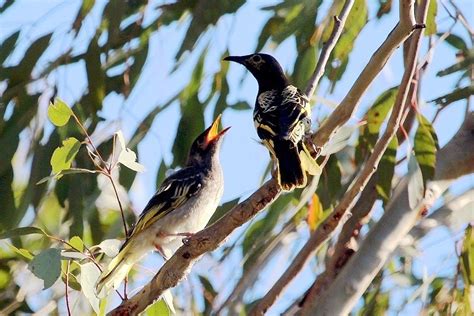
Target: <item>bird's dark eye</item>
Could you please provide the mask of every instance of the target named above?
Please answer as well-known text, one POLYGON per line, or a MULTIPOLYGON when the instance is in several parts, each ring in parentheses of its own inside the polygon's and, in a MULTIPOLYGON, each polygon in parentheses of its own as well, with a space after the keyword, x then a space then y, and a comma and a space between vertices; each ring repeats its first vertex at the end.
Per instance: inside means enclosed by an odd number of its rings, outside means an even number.
POLYGON ((252 58, 252 59, 255 63, 259 63, 263 60, 262 59, 260 55, 254 55, 252 58))

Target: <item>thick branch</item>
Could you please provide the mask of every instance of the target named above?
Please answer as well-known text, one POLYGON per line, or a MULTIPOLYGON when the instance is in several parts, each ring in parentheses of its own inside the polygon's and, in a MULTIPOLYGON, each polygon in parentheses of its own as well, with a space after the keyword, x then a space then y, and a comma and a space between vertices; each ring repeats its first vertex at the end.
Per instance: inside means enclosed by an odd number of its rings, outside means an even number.
POLYGON ((325 71, 326 65, 329 59, 330 55, 341 35, 344 28, 345 22, 353 5, 356 0, 346 0, 339 16, 334 16, 334 27, 330 36, 328 40, 324 45, 321 51, 315 71, 313 73, 305 90, 306 95, 311 98, 315 91, 317 86, 325 71))
POLYGON ((322 125, 313 137, 313 143, 318 147, 324 146, 328 141, 331 135, 340 127, 348 121, 356 110, 362 96, 376 77, 380 72, 397 47, 407 39, 415 26, 414 9, 414 0, 400 0, 400 21, 376 52, 374 53, 369 62, 356 80, 348 93, 333 113, 324 121, 322 125))
POLYGON ((466 222, 474 222, 474 187, 465 192, 446 201, 444 205, 432 212, 429 216, 425 218, 412 229, 409 234, 413 240, 417 240, 421 238, 434 228, 442 225, 448 227, 452 230, 460 229, 466 222))
MULTIPOLYGON (((388 122, 387 129, 374 147, 373 153, 371 154, 363 168, 331 215, 320 225, 297 255, 289 267, 270 290, 251 311, 249 315, 263 315, 274 302, 291 281, 305 265, 311 256, 334 232, 337 228, 344 220, 350 212, 356 201, 357 196, 365 187, 373 174, 376 170, 378 164, 390 141, 395 134, 400 124, 402 118, 411 80, 415 70, 415 61, 419 45, 412 45, 414 57, 409 67, 404 74, 393 110, 388 122)), ((401 21, 388 38, 392 38, 394 33, 405 32, 405 25, 410 24, 408 36, 415 26, 415 22, 413 12, 413 1, 405 1, 401 0, 401 21)), ((383 46, 387 43, 388 39, 381 45, 383 46)), ((378 54, 381 49, 379 49, 374 56, 378 54)), ((407 37, 404 35, 401 41, 407 37)), ((387 55, 384 60, 388 59, 387 55)))
POLYGON ((194 263, 205 253, 215 249, 237 228, 253 217, 261 210, 274 201, 280 195, 281 190, 275 180, 269 180, 258 190, 243 202, 236 206, 220 219, 209 227, 197 233, 186 241, 186 242, 163 266, 150 282, 140 291, 130 299, 122 302, 122 304, 112 311, 109 315, 136 315, 145 309, 162 295, 163 291, 173 287, 188 274, 194 263))
POLYGON ((425 198, 421 204, 414 209, 410 209, 408 198, 408 182, 405 177, 396 188, 391 201, 380 220, 368 234, 359 249, 352 257, 328 289, 328 290, 310 304, 316 307, 317 313, 313 315, 339 315, 349 313, 392 253, 415 224, 419 217, 420 210, 431 205, 449 186, 456 178, 474 172, 474 117, 474 112, 471 112, 461 128, 451 141, 440 150, 437 155, 437 160, 435 180, 428 184, 425 198))

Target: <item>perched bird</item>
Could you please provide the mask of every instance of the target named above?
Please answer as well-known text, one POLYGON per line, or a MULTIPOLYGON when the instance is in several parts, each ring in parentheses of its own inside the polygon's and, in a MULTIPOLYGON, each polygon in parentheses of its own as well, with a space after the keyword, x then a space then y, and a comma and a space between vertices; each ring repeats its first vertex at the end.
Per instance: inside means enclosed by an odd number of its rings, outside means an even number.
POLYGON ((185 167, 177 171, 165 179, 157 191, 148 203, 121 248, 119 253, 110 263, 107 269, 103 272, 96 285, 97 294, 101 293, 103 288, 108 292, 112 287, 117 288, 128 273, 132 266, 151 250, 155 249, 167 260, 181 245, 182 236, 188 237, 204 228, 210 219, 218 205, 222 196, 224 187, 222 171, 219 158, 219 153, 223 137, 230 127, 218 132, 220 115, 210 127, 195 139, 191 147, 185 167))
POLYGON ((283 190, 289 191, 306 185, 307 179, 306 173, 316 174, 320 172, 320 168, 311 155, 304 143, 304 136, 311 128, 311 110, 308 98, 296 87, 290 84, 277 60, 268 54, 258 53, 244 56, 227 56, 224 60, 236 62, 245 66, 257 80, 259 87, 253 117, 258 135, 269 151, 276 165, 277 180, 283 190))

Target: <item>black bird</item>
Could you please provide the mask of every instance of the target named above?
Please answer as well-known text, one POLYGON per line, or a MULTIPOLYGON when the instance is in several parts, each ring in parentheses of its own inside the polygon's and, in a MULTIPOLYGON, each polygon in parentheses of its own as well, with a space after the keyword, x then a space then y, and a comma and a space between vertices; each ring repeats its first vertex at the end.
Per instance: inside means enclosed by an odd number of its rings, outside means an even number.
POLYGON ((276 165, 277 180, 283 190, 290 191, 296 188, 305 187, 307 180, 306 173, 315 174, 320 173, 320 168, 310 154, 304 143, 304 136, 311 128, 311 110, 308 97, 301 92, 298 88, 290 84, 277 60, 268 54, 258 53, 244 56, 227 56, 224 60, 236 62, 245 66, 257 80, 259 86, 253 118, 259 136, 269 151, 276 165))
POLYGON ((220 114, 212 125, 196 138, 191 147, 186 165, 183 169, 177 171, 164 180, 156 193, 149 201, 116 257, 111 261, 107 269, 103 272, 96 285, 97 294, 101 293, 103 288, 107 290, 118 287, 134 264, 150 251, 155 249, 167 259, 182 245, 180 236, 189 236, 201 230, 205 227, 218 205, 223 193, 224 184, 222 171, 219 158, 219 153, 223 136, 229 128, 219 131, 220 114))

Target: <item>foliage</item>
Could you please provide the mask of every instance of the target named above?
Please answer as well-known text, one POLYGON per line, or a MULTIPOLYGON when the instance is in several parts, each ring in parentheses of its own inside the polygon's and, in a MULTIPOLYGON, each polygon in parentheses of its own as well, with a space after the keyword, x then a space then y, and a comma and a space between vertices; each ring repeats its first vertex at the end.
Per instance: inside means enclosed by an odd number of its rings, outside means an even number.
MULTIPOLYGON (((252 5, 244 1, 179 0, 162 4, 144 0, 97 2, 93 0, 82 0, 68 23, 50 21, 56 27, 42 33, 33 32, 24 25, 1 37, 0 66, 0 196, 3 211, 0 223, 0 314, 38 311, 45 303, 30 300, 42 289, 41 300, 63 301, 72 291, 82 304, 73 304, 72 314, 104 313, 123 298, 123 288, 103 299, 97 296, 94 287, 101 270, 117 253, 127 229, 136 219, 133 205, 127 197, 139 189, 136 173, 145 171, 140 154, 149 153, 144 147, 158 121, 170 119, 169 112, 176 111, 177 125, 167 124, 167 134, 159 137, 172 139, 170 150, 159 157, 155 178, 158 185, 165 177, 167 169, 183 166, 191 142, 204 128, 208 119, 223 112, 250 120, 254 95, 244 95, 228 63, 220 61, 236 46, 221 41, 217 34, 230 31, 226 27, 252 5), (155 46, 164 32, 178 33, 176 50, 161 47, 173 55, 174 67, 165 71, 170 80, 180 73, 178 83, 167 91, 168 99, 157 103, 142 96, 144 89, 156 89, 156 94, 164 93, 163 87, 143 86, 158 69, 151 69, 160 52, 155 46), (113 126, 110 111, 123 120, 133 115, 125 105, 130 103, 144 115, 134 126, 123 126, 123 131, 113 126), (75 75, 69 86, 60 80, 71 71, 75 75), (31 289, 36 282, 42 282, 41 289, 31 289), (135 104, 138 96, 146 104, 135 104), (85 88, 78 84, 80 78, 85 81, 85 88)), ((177 295, 173 298, 170 292, 147 309, 146 315, 171 315, 175 309, 211 315, 224 299, 220 289, 232 290, 234 309, 242 313, 259 296, 261 278, 275 275, 276 258, 288 259, 309 231, 314 231, 336 206, 380 138, 399 90, 396 86, 376 93, 376 100, 362 105, 367 109, 362 120, 340 128, 322 152, 327 158, 321 178, 305 189, 284 194, 253 221, 232 236, 219 252, 206 259, 206 268, 190 280, 191 288, 179 287, 177 291, 191 295, 177 295), (222 283, 217 269, 232 271, 233 280, 222 283)), ((438 78, 444 79, 450 76, 456 81, 449 92, 428 91, 427 98, 432 101, 424 108, 414 105, 415 127, 408 126, 405 137, 393 137, 383 156, 377 172, 375 189, 385 208, 392 198, 395 179, 408 176, 410 206, 414 208, 423 199, 424 189, 435 176, 439 130, 431 119, 431 110, 446 111, 473 96, 472 69, 474 50, 463 34, 451 31, 445 36, 438 22, 442 7, 438 1, 430 1, 426 35, 443 41, 452 50, 453 58, 443 70, 435 63, 438 78), (408 164, 400 166, 406 157, 408 164)), ((340 13, 343 1, 291 0, 257 8, 266 19, 261 28, 240 36, 251 42, 256 51, 278 51, 290 42, 295 53, 290 65, 285 66, 293 83, 303 90, 318 61, 318 56, 334 25, 333 15, 340 13)), ((393 308, 392 291, 382 286, 382 281, 391 279, 394 265, 399 264, 399 274, 410 280, 406 288, 421 288, 426 292, 424 310, 443 313, 449 309, 458 316, 472 314, 472 286, 474 271, 473 229, 469 225, 465 233, 457 274, 421 280, 408 267, 414 264, 414 255, 396 254, 364 295, 358 314, 382 315, 393 308)), ((345 79, 353 81, 357 74, 348 71, 350 65, 359 63, 356 51, 364 30, 397 15, 392 8, 396 3, 390 0, 378 0, 376 7, 366 0, 356 0, 337 45, 332 52, 318 95, 336 99, 345 79)), ((331 239, 319 253, 310 271, 316 275, 322 271, 336 239, 331 239)), ((212 219, 212 224, 239 202, 249 190, 242 188, 237 197, 224 201, 212 219)), ((24 9, 12 1, 3 1, 0 13, 24 9)), ((138 266, 139 273, 131 274, 129 284, 133 286, 147 274, 138 266)), ((326 114, 314 103, 315 122, 321 122, 326 114)), ((65 313, 65 305, 57 304, 51 313, 65 313)), ((372 220, 359 223, 367 229, 372 227, 372 220)), ((228 145, 240 148, 238 143, 228 145)))

